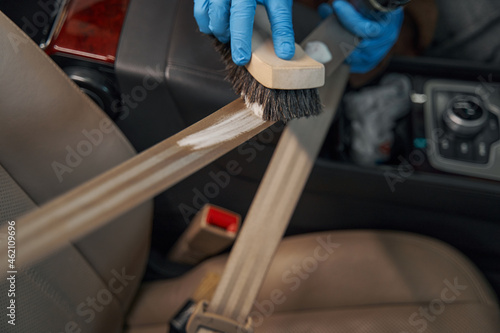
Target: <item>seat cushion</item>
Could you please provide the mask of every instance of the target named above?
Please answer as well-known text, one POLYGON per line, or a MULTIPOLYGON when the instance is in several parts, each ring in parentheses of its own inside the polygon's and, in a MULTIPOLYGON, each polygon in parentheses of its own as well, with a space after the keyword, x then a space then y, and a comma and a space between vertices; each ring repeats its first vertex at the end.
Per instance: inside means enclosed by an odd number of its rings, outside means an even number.
MULTIPOLYGON (((499 312, 495 295, 486 281, 470 261, 448 245, 433 239, 407 233, 371 231, 343 231, 296 236, 285 239, 281 244, 251 313, 256 332, 424 332, 496 332, 500 331, 499 312)), ((203 263, 181 278, 150 283, 143 286, 128 318, 129 333, 164 332, 168 321, 194 292, 207 272, 221 273, 227 256, 219 256, 203 263)))

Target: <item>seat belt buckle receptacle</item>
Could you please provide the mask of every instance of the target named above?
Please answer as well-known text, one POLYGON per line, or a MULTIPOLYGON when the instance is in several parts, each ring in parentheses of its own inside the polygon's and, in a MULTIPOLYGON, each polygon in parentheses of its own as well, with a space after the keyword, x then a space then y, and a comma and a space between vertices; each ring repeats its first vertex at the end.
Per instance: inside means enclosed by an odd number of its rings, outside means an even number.
POLYGON ((241 223, 241 219, 240 215, 217 206, 206 204, 195 216, 188 227, 181 236, 169 252, 167 256, 168 260, 175 262, 184 264, 195 265, 210 256, 220 253, 231 245, 235 239, 241 223))

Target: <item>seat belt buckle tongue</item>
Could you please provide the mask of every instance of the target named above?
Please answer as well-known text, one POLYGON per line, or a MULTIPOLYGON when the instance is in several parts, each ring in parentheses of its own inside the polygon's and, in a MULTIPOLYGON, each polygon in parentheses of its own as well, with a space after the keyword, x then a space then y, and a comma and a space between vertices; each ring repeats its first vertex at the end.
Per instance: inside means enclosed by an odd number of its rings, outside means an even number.
POLYGON ((250 316, 243 325, 232 319, 216 314, 207 312, 208 302, 204 301, 200 301, 196 306, 186 326, 186 333, 253 333, 252 321, 250 316))
POLYGON ((190 298, 186 303, 176 315, 171 319, 169 324, 170 328, 168 332, 171 333, 186 333, 186 325, 194 311, 196 309, 197 303, 190 298))
POLYGON ((206 312, 209 302, 203 301, 196 303, 192 300, 189 300, 170 322, 170 328, 169 333, 253 333, 253 330, 251 318, 249 317, 244 325, 243 325, 231 319, 215 314, 206 312))

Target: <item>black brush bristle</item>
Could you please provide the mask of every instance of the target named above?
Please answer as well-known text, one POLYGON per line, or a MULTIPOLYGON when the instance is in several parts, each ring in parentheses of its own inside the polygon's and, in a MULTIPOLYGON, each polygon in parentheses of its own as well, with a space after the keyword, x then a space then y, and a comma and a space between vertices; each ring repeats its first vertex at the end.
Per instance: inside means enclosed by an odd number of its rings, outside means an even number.
POLYGON ((238 66, 232 61, 230 45, 222 43, 213 37, 215 48, 221 56, 222 60, 226 67, 226 78, 232 85, 235 92, 245 98, 247 103, 255 103, 261 106, 263 111, 263 119, 270 121, 288 121, 295 118, 307 117, 317 115, 322 112, 322 106, 319 95, 318 89, 287 90, 271 89, 264 86, 257 81, 247 70, 244 66, 238 66))

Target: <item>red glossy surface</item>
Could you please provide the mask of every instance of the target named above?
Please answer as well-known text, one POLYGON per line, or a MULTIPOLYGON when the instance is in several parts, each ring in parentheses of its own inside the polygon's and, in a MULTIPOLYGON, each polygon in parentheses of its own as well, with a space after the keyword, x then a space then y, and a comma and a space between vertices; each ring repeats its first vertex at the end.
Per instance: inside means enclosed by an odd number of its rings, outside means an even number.
POLYGON ((238 215, 232 213, 228 211, 218 209, 214 207, 210 207, 209 211, 207 215, 207 224, 213 225, 224 229, 229 232, 236 233, 238 229, 238 222, 239 218, 238 215))
POLYGON ((46 50, 49 55, 57 53, 69 54, 76 56, 88 58, 109 63, 114 63, 116 55, 120 34, 124 20, 129 0, 71 0, 68 5, 65 19, 58 33, 53 37, 52 41, 46 50))

